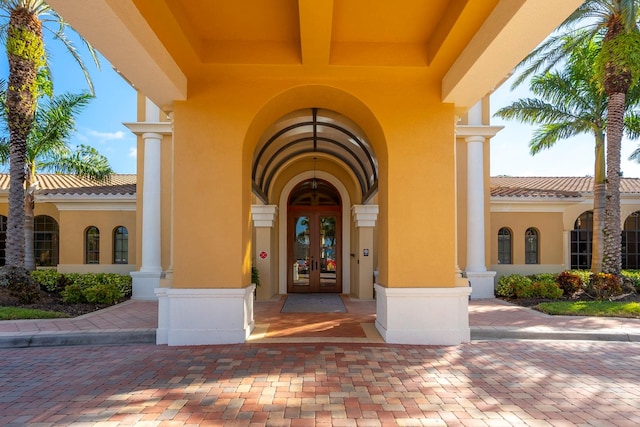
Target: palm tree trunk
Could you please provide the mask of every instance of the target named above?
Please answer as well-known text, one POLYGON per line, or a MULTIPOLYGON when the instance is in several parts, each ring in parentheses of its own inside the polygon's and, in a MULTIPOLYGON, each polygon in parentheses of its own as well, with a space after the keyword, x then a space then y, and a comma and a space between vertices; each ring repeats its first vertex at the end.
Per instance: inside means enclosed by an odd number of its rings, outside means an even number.
POLYGON ((31 271, 35 270, 34 245, 34 208, 35 196, 33 191, 27 191, 25 198, 24 236, 25 252, 24 261, 26 270, 31 271))
POLYGON ((37 98, 36 80, 38 69, 44 62, 44 52, 42 46, 42 26, 38 18, 23 8, 16 8, 11 12, 7 34, 6 48, 9 65, 9 72, 7 96, 7 114, 10 139, 10 168, 9 213, 7 224, 6 253, 6 265, 22 267, 24 263, 24 190, 26 141, 34 119, 35 103, 37 98))
POLYGON ((618 92, 609 95, 607 119, 607 175, 605 217, 603 271, 607 273, 619 275, 621 271, 621 241, 620 198, 620 156, 623 127, 623 119, 626 94, 618 92))
POLYGON ((604 237, 603 233, 604 225, 606 197, 606 190, 605 185, 606 181, 605 162, 605 144, 604 135, 602 131, 596 132, 595 157, 595 172, 593 193, 594 193, 593 223, 592 238, 592 250, 591 271, 595 273, 602 271, 604 244, 604 237))

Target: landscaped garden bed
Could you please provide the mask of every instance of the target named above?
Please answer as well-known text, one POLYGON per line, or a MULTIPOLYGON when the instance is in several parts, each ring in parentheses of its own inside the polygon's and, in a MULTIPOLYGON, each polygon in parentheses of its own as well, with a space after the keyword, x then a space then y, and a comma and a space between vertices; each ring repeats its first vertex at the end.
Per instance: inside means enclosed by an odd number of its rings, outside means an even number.
POLYGON ((0 278, 0 320, 27 318, 75 317, 108 307, 131 298, 131 277, 127 275, 122 275, 110 273, 91 273, 81 274, 77 273, 61 274, 54 270, 37 270, 30 273, 33 283, 18 283, 13 274, 2 274, 0 278), (26 310, 37 310, 46 312, 31 312, 26 310))
POLYGON ((557 275, 551 274, 538 274, 526 276, 516 274, 500 277, 496 291, 497 297, 515 304, 532 308, 550 314, 599 316, 618 317, 635 317, 640 318, 640 272, 634 271, 623 271, 621 279, 604 273, 593 274, 589 271, 577 270, 563 272, 557 275))

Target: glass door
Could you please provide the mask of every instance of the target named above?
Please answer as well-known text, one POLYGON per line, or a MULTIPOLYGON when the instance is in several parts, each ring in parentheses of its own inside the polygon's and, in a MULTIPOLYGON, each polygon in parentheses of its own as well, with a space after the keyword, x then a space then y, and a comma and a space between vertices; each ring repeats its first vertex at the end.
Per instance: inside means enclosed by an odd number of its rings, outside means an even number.
POLYGON ((289 250, 288 293, 341 292, 340 271, 340 218, 338 213, 309 210, 294 210, 290 211, 289 230, 289 250))

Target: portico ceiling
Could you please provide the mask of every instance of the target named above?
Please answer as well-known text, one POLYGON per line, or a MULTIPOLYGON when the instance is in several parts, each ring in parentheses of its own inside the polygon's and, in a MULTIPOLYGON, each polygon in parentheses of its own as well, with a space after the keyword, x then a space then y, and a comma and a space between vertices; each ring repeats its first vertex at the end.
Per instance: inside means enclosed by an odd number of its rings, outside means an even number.
POLYGON ((361 200, 365 201, 377 190, 378 180, 378 163, 373 149, 367 141, 364 132, 352 121, 340 114, 331 111, 315 108, 294 111, 282 118, 265 131, 255 150, 252 165, 253 190, 265 203, 269 203, 269 190, 274 179, 284 166, 294 159, 306 156, 326 156, 336 159, 343 165, 351 170, 359 185, 361 200))
POLYGON ((473 105, 503 79, 517 62, 548 34, 573 10, 580 4, 581 0, 422 0, 389 1, 385 0, 242 0, 49 0, 52 6, 111 61, 123 74, 158 105, 169 105, 175 100, 185 99, 190 82, 205 79, 222 79, 229 75, 278 77, 284 74, 303 78, 332 76, 351 77, 362 75, 364 66, 368 73, 385 73, 391 78, 423 78, 442 82, 442 100, 463 107, 473 105))

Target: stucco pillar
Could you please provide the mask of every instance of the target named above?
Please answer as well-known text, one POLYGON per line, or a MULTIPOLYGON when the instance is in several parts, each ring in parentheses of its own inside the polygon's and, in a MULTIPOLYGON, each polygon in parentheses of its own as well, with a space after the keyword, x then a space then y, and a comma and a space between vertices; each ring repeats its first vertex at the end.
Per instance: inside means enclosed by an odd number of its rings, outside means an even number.
POLYGON ((468 126, 458 126, 457 135, 464 137, 467 144, 467 236, 466 275, 472 288, 471 299, 494 298, 494 279, 497 272, 487 271, 486 264, 485 242, 486 230, 485 205, 486 189, 484 185, 485 179, 485 172, 484 145, 488 137, 494 136, 501 127, 482 126, 482 102, 478 103, 468 111, 468 126))
POLYGON ((161 252, 162 248, 161 238, 161 144, 164 135, 171 134, 171 124, 167 122, 160 122, 160 109, 147 99, 145 112, 145 121, 136 123, 124 123, 132 132, 142 137, 144 146, 143 174, 142 187, 138 184, 137 192, 142 189, 142 206, 138 206, 138 210, 142 212, 141 231, 141 253, 140 270, 131 273, 133 281, 132 299, 158 299, 153 290, 158 288, 162 277, 161 252))
POLYGON ((356 257, 357 262, 356 279, 356 284, 357 288, 356 295, 358 299, 373 299, 374 281, 373 277, 374 269, 373 259, 374 253, 374 229, 379 211, 378 205, 353 205, 352 210, 353 217, 358 233, 358 247, 356 257))
POLYGON ((277 213, 277 205, 253 205, 251 210, 253 222, 255 229, 255 243, 254 262, 259 272, 260 284, 256 289, 256 300, 268 300, 274 295, 275 259, 275 245, 274 226, 277 213))

